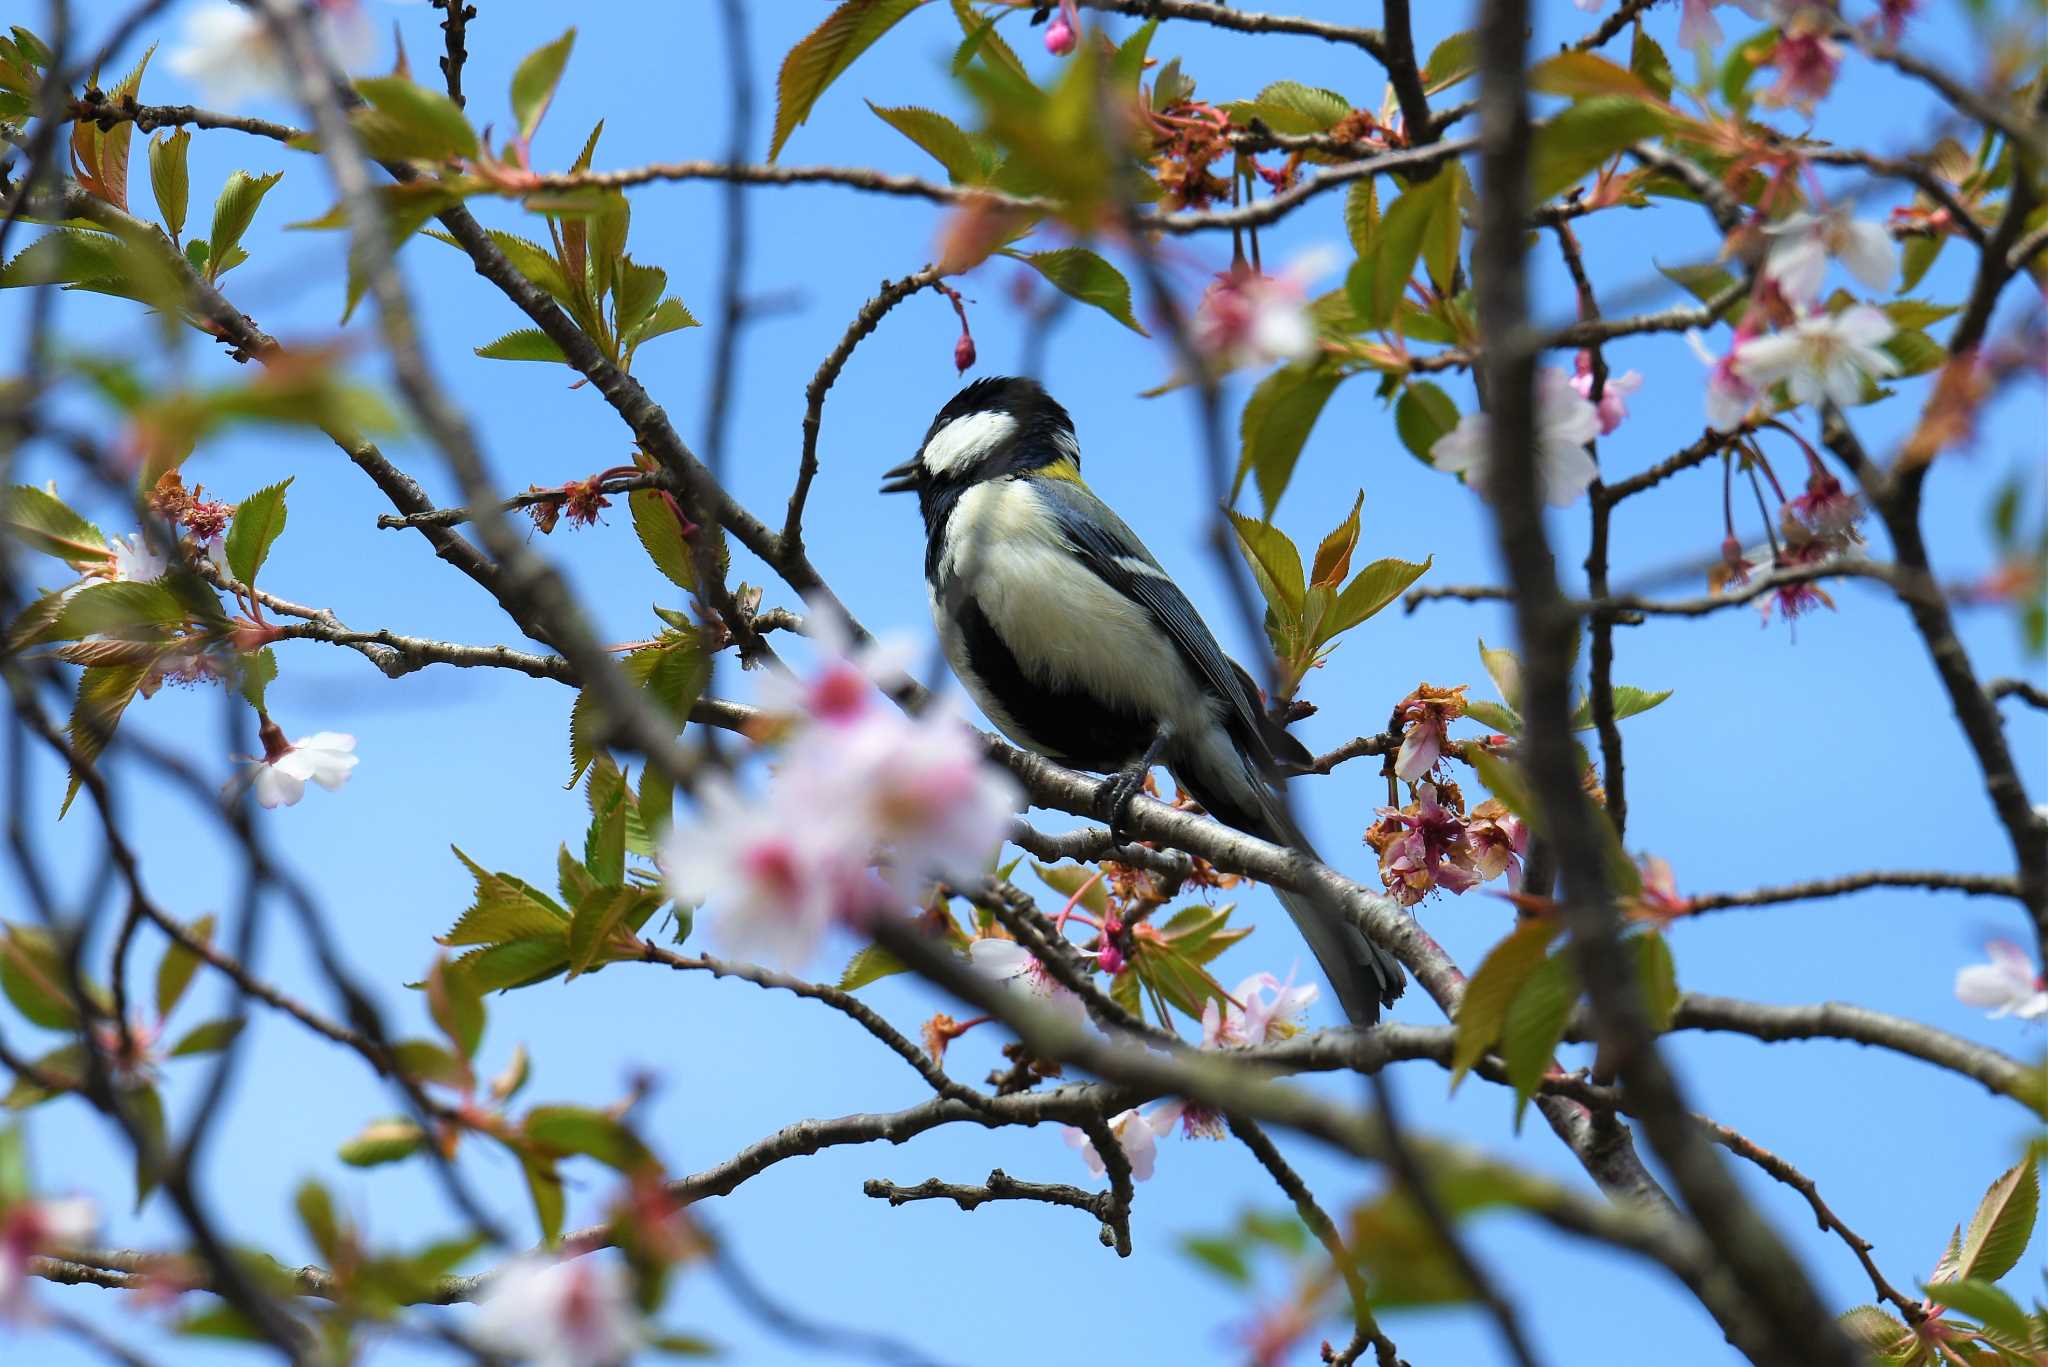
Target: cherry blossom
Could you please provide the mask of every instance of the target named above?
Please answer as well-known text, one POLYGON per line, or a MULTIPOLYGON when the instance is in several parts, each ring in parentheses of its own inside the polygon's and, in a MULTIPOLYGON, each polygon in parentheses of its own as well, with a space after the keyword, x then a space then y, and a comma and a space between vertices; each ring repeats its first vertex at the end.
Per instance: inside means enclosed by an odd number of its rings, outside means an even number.
POLYGON ((842 611, 826 599, 808 599, 804 630, 818 651, 818 666, 811 674, 803 676, 778 672, 765 674, 760 689, 763 708, 835 724, 848 724, 890 705, 879 694, 908 683, 917 648, 907 637, 899 635, 856 643, 842 611))
POLYGON ((1958 1000, 1965 1005, 1987 1010, 1993 1019, 2010 1016, 2025 1020, 2048 1016, 2048 979, 2039 974, 2024 950, 2011 941, 1996 938, 1985 945, 1989 962, 1967 966, 1957 971, 1954 990, 1958 1000))
POLYGON ((288 743, 281 729, 265 716, 258 731, 266 749, 264 757, 249 761, 245 771, 223 789, 223 798, 232 801, 244 784, 250 787, 258 803, 266 809, 296 805, 303 797, 308 780, 330 791, 337 791, 345 784, 360 758, 354 754, 355 736, 324 730, 288 743))
POLYGON ((31 1259, 40 1254, 88 1245, 99 1226, 97 1207, 86 1198, 62 1198, 46 1200, 22 1200, 0 1211, 0 1320, 28 1320, 36 1315, 29 1293, 33 1280, 29 1270, 31 1259))
MULTIPOLYGON (((1594 406, 1578 393, 1564 371, 1549 367, 1538 372, 1536 386, 1536 457, 1539 488, 1545 501, 1558 508, 1570 505, 1582 495, 1598 473, 1597 466, 1585 447, 1601 433, 1601 418, 1594 406)), ((1464 415, 1456 428, 1431 447, 1431 461, 1437 468, 1463 475, 1466 483, 1483 497, 1488 497, 1488 417, 1481 412, 1464 415)))
POLYGON ((1695 355, 1710 369, 1705 401, 1709 425, 1720 431, 1729 431, 1741 425, 1751 414, 1761 397, 1759 389, 1744 376, 1741 367, 1744 348, 1753 338, 1753 333, 1739 329, 1728 354, 1717 357, 1709 350, 1697 329, 1690 329, 1684 334, 1695 355))
POLYGON ((1018 942, 998 937, 984 937, 970 942, 967 953, 972 967, 998 981, 1008 990, 1022 995, 1035 1006, 1050 1009, 1080 1025, 1088 1020, 1086 1008, 1078 995, 1052 977, 1040 961, 1018 942))
POLYGON ((732 951, 782 966, 797 966, 810 958, 827 929, 855 903, 863 901, 864 851, 848 838, 847 826, 836 806, 808 809, 789 802, 749 802, 723 781, 706 781, 699 790, 703 820, 676 826, 661 854, 669 890, 680 904, 715 906, 714 934, 732 951))
MULTIPOLYGON (((273 40, 264 17, 255 10, 223 0, 210 0, 186 13, 182 38, 166 55, 171 70, 202 88, 209 104, 230 108, 252 98, 285 98, 293 93, 293 71, 273 40)), ((364 65, 374 53, 375 34, 361 0, 317 0, 316 34, 334 63, 348 71, 364 65)))
POLYGON ((1382 879, 1390 894, 1403 905, 1413 905, 1434 888, 1441 887, 1459 895, 1481 881, 1472 866, 1473 851, 1467 841, 1461 812, 1441 801, 1437 784, 1415 784, 1416 801, 1404 809, 1378 808, 1378 820, 1366 833, 1366 841, 1379 853, 1382 879))
POLYGON ((1723 40, 1723 31, 1712 11, 1721 4, 1734 3, 1751 17, 1760 19, 1768 17, 1768 7, 1764 0, 1683 0, 1679 36, 1680 45, 1690 51, 1704 45, 1710 47, 1716 46, 1723 40))
POLYGON ((138 533, 125 537, 112 537, 108 539, 108 548, 112 555, 110 579, 117 582, 138 582, 154 580, 163 576, 169 568, 169 559, 149 546, 143 534, 138 533))
MULTIPOLYGON (((1618 376, 1610 375, 1602 389, 1596 408, 1599 420, 1599 436, 1610 435, 1628 415, 1626 397, 1640 388, 1644 379, 1639 371, 1630 370, 1618 376)), ((1582 397, 1592 402, 1594 372, 1591 352, 1583 350, 1577 354, 1571 386, 1582 397)))
POLYGON ((1333 253, 1318 249, 1296 258, 1278 275, 1265 275, 1243 260, 1217 276, 1201 298, 1193 323, 1193 339, 1198 351, 1225 367, 1260 367, 1278 362, 1305 360, 1318 353, 1316 329, 1307 307, 1308 285, 1329 270, 1336 259, 1333 253))
POLYGON ((1233 1003, 1221 1004, 1212 996, 1203 1008, 1203 1047, 1255 1046, 1292 1037, 1301 1027, 1302 1016, 1319 995, 1319 988, 1312 983, 1294 986, 1292 976, 1284 982, 1268 971, 1244 979, 1232 993, 1233 1003))
POLYGON ((1828 257, 1837 258, 1860 283, 1873 290, 1889 290, 1897 277, 1899 256, 1896 244, 1881 223, 1853 218, 1846 209, 1837 208, 1820 215, 1798 212, 1765 229, 1774 239, 1765 261, 1765 272, 1789 301, 1810 305, 1819 299, 1828 257))
POLYGON ((1404 738, 1396 759, 1396 775, 1404 781, 1413 783, 1434 768, 1440 759, 1449 723, 1465 714, 1465 684, 1445 689, 1422 684, 1398 706, 1396 715, 1405 725, 1404 738))
POLYGON ((1465 828, 1466 841, 1472 853, 1472 869, 1483 882, 1506 874, 1509 891, 1519 891, 1529 837, 1528 827, 1498 799, 1489 799, 1471 810, 1465 828))
POLYGON ((1828 33, 1835 20, 1831 7, 1819 6, 1812 15, 1787 21, 1766 64, 1777 67, 1778 80, 1759 94, 1760 101, 1767 105, 1796 108, 1810 116, 1819 100, 1829 94, 1839 70, 1844 49, 1828 33))
POLYGON ((1898 373, 1899 362, 1878 347, 1896 331, 1888 316, 1871 305, 1856 305, 1837 314, 1812 314, 1779 333, 1758 337, 1741 347, 1733 365, 1741 377, 1761 389, 1782 381, 1794 403, 1817 405, 1827 400, 1844 407, 1861 401, 1866 379, 1879 379, 1898 373))
MULTIPOLYGON (((1139 1181, 1148 1180, 1153 1175, 1156 1153, 1156 1134, 1152 1122, 1133 1107, 1109 1119, 1109 1127, 1130 1165, 1132 1177, 1139 1181)), ((1063 1131, 1064 1142, 1079 1151, 1090 1172, 1099 1177, 1107 1173, 1104 1161, 1084 1131, 1074 1127, 1066 1127, 1063 1131)))
POLYGON ((623 1268, 589 1257, 557 1261, 540 1256, 515 1261, 489 1281, 468 1337, 477 1347, 540 1367, 609 1367, 626 1361, 647 1344, 648 1335, 623 1268))

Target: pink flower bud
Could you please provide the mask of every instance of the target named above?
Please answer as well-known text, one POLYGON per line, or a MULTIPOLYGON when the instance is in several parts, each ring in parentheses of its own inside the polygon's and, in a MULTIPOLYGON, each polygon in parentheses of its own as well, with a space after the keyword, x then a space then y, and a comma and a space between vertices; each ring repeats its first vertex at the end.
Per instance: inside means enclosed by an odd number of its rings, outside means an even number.
POLYGON ((963 330, 955 345, 953 356, 957 371, 963 373, 975 364, 977 357, 975 345, 971 336, 963 330))
POLYGON ((1105 943, 1097 957, 1098 967, 1104 972, 1113 976, 1124 971, 1127 965, 1126 957, 1114 943, 1105 943))
POLYGON ((1044 41, 1047 51, 1056 56, 1065 56, 1072 52, 1076 45, 1076 33, 1063 12, 1051 20, 1044 34, 1044 41))

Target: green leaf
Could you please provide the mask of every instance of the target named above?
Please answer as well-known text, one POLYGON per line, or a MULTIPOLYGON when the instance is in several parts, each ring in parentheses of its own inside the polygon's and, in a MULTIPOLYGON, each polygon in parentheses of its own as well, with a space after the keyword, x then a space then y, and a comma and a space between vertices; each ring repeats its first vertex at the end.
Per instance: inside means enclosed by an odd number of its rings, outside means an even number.
POLYGON ((1349 573, 1351 559, 1360 538, 1360 517, 1363 495, 1362 489, 1355 498, 1353 507, 1345 519, 1318 544, 1307 580, 1313 586, 1335 588, 1349 573))
POLYGON ((1483 666, 1504 701, 1513 709, 1521 706, 1521 677, 1519 660, 1513 651, 1505 648, 1489 648, 1481 637, 1478 646, 1483 666))
POLYGON ((0 267, 0 289, 51 284, 71 284, 122 278, 127 274, 128 254, 123 243, 98 230, 63 228, 45 234, 0 267))
POLYGON ((972 136, 943 114, 916 106, 886 107, 867 101, 870 110, 932 157, 943 167, 954 184, 984 184, 993 170, 993 155, 986 155, 972 136))
POLYGON ((225 542, 225 554, 230 573, 243 585, 252 586, 274 543, 286 524, 286 491, 293 479, 287 479, 259 490, 245 498, 237 505, 225 542))
POLYGON ((2039 1203, 2039 1176, 2031 1157, 2003 1173, 1990 1186, 1973 1215, 1965 1233, 1952 1277, 1942 1281, 1971 1279, 1987 1282, 1997 1281, 2016 1265, 2029 1242, 2039 1203))
POLYGON ((565 972, 568 962, 567 934, 557 932, 548 936, 511 941, 471 951, 459 957, 452 966, 480 993, 530 986, 565 972))
POLYGON ((816 29, 796 44, 785 57, 778 75, 777 106, 769 158, 773 162, 795 128, 806 122, 818 98, 870 45, 921 4, 923 0, 843 0, 816 29))
POLYGON ((541 1230, 544 1243, 553 1244, 561 1234, 565 1211, 565 1196, 556 1161, 523 1153, 520 1157, 523 1172, 541 1230))
POLYGON ((584 1154, 629 1175, 655 1164, 652 1155, 628 1127, 605 1112, 591 1108, 566 1105, 537 1106, 526 1114, 523 1129, 528 1140, 561 1153, 584 1154))
MULTIPOLYGON (((155 984, 155 1005, 159 1021, 168 1017, 181 1000, 197 970, 202 959, 180 943, 174 940, 165 951, 158 965, 155 984)), ((187 933, 200 944, 211 944, 216 919, 210 914, 199 917, 186 927, 187 933)))
POLYGON ((1214 1236, 1187 1235, 1181 1238, 1181 1249, 1189 1256, 1233 1284, 1249 1287, 1252 1281, 1252 1269, 1241 1248, 1241 1241, 1233 1232, 1214 1236))
POLYGON ((475 1057, 486 1023, 486 1012, 481 999, 481 990, 461 974, 452 972, 445 961, 437 959, 429 973, 426 986, 429 1015, 465 1062, 475 1057))
POLYGON ((1410 188, 1386 208, 1370 255, 1362 255, 1347 280, 1347 290, 1362 328, 1383 330, 1391 323, 1435 222, 1440 215, 1457 216, 1456 176, 1439 175, 1410 188))
POLYGON ((1285 533, 1271 523, 1254 519, 1244 514, 1232 512, 1230 518, 1236 533, 1238 545, 1269 608, 1282 623, 1289 625, 1301 619, 1307 588, 1299 551, 1285 533))
POLYGON ((239 691, 252 708, 260 712, 266 710, 267 688, 277 677, 276 657, 273 648, 265 647, 259 651, 240 657, 238 687, 239 691))
POLYGON ((680 299, 669 295, 661 301, 627 341, 629 347, 635 348, 653 338, 700 325, 680 299))
POLYGON ((1380 216, 1375 178, 1362 177, 1352 182, 1346 193, 1344 216, 1348 235, 1355 251, 1362 257, 1370 252, 1379 230, 1380 216))
POLYGON ((658 839, 673 823, 674 782, 657 764, 650 762, 643 768, 636 806, 640 824, 650 840, 658 839))
POLYGON ((1250 101, 1231 105, 1232 121, 1244 124, 1257 117, 1276 132, 1289 135, 1325 132, 1352 112, 1351 102, 1338 92, 1309 86, 1292 80, 1283 80, 1268 85, 1250 101))
POLYGON ((1321 640, 1326 641, 1372 617, 1400 596, 1432 566, 1432 557, 1419 564, 1391 558, 1373 561, 1353 579, 1338 596, 1332 611, 1325 617, 1321 630, 1321 640))
POLYGON ((1648 1021, 1655 1030, 1662 1032, 1669 1029, 1676 1011, 1679 997, 1674 960, 1668 943, 1663 935, 1651 932, 1634 937, 1638 976, 1645 995, 1645 1008, 1648 1021))
POLYGON ((117 1101, 138 1141, 135 1145, 135 1175, 136 1195, 135 1210, 139 1211, 160 1180, 160 1166, 167 1153, 167 1120, 161 1096, 154 1087, 144 1084, 122 1088, 117 1094, 117 1101))
POLYGON ((1920 1285, 1933 1301, 1971 1317, 2010 1341, 2022 1345, 2031 1343, 2033 1332, 2028 1317, 2015 1300, 1988 1279, 1965 1278, 1920 1285))
POLYGON ((264 197, 281 178, 282 171, 256 177, 238 170, 229 177, 216 201, 207 240, 209 245, 208 280, 216 280, 232 266, 241 241, 264 197))
MULTIPOLYGON (((487 229, 488 236, 520 274, 547 293, 558 302, 568 303, 570 291, 560 264, 547 249, 535 242, 503 230, 487 229)), ((461 250, 462 246, 452 235, 437 229, 429 229, 425 235, 461 250)))
POLYGON ((1467 983, 1455 1017, 1455 1039, 1452 1066, 1452 1085, 1454 1089, 1479 1058, 1501 1038, 1508 1010, 1525 983, 1544 961, 1549 946, 1562 928, 1551 919, 1526 920, 1490 950, 1467 983))
POLYGON ((295 1195, 294 1205, 307 1234, 323 1261, 332 1266, 339 1261, 336 1255, 342 1248, 342 1224, 330 1193, 316 1180, 310 1178, 302 1182, 295 1195))
POLYGON ((38 927, 8 926, 4 939, 0 939, 0 990, 22 1015, 35 1024, 53 1030, 74 1030, 78 1017, 68 986, 68 976, 61 956, 49 932, 38 927))
POLYGON ((675 585, 688 591, 695 591, 696 573, 690 547, 684 535, 673 504, 657 490, 634 490, 629 497, 629 506, 636 535, 657 569, 675 585))
MULTIPOLYGON (((90 665, 81 672, 76 699, 66 730, 78 761, 89 766, 112 736, 121 717, 149 672, 149 665, 140 664, 90 665)), ((83 772, 74 768, 58 815, 61 820, 83 783, 83 772)))
POLYGON ((471 1071, 463 1059, 442 1044, 423 1039, 400 1040, 392 1045, 393 1060, 397 1068, 405 1077, 416 1082, 437 1084, 456 1089, 465 1089, 473 1079, 471 1071))
POLYGON ((240 1033, 245 1023, 243 1019, 230 1017, 211 1020, 199 1023, 186 1032, 169 1050, 168 1057, 179 1057, 218 1052, 229 1046, 240 1033))
POLYGON ((185 607, 162 581, 124 581, 92 583, 66 599, 54 622, 35 635, 34 640, 75 640, 94 635, 106 635, 125 640, 161 639, 165 628, 185 621, 185 607))
POLYGON ((1066 899, 1080 898, 1078 905, 1099 918, 1108 910, 1108 879, 1099 875, 1097 870, 1086 865, 1062 863, 1054 866, 1047 866, 1032 860, 1032 866, 1037 876, 1049 887, 1066 899))
POLYGON ((907 967, 887 951, 870 944, 859 950, 848 963, 837 985, 841 991, 853 991, 886 977, 905 972, 907 967))
MULTIPOLYGON (((1617 721, 1645 712, 1659 705, 1673 695, 1673 690, 1647 690, 1625 685, 1617 685, 1612 688, 1614 715, 1617 721)), ((1590 697, 1581 701, 1570 717, 1570 725, 1576 730, 1589 730, 1595 727, 1590 697)))
POLYGON ((1879 1363, 1887 1367, 1891 1364, 1904 1362, 1917 1354, 1917 1341, 1912 1329, 1874 1304, 1856 1306, 1838 1317, 1838 1324, 1854 1342, 1875 1354, 1879 1363))
POLYGON ((615 325, 621 338, 633 335, 648 318, 661 298, 667 283, 667 272, 658 267, 639 264, 627 255, 620 260, 613 288, 615 325))
POLYGON ((371 1167, 402 1160, 423 1148, 427 1137, 416 1123, 408 1119, 393 1118, 372 1123, 340 1146, 336 1154, 343 1163, 358 1167, 371 1167))
POLYGON ((1529 87, 1537 92, 1574 98, 1614 96, 1627 98, 1639 104, 1656 98, 1654 91, 1640 76, 1595 53, 1567 50, 1537 63, 1529 71, 1529 87))
MULTIPOLYGON (((1635 97, 1608 95, 1581 100, 1535 129, 1530 176, 1530 193, 1538 202, 1550 199, 1575 184, 1622 149, 1663 132, 1669 125, 1669 116, 1635 97)), ((1641 84, 1618 67, 1611 68, 1633 84, 1641 84)))
POLYGON ((60 559, 76 569, 108 565, 112 558, 107 539, 99 529, 46 490, 26 485, 13 485, 0 492, 0 530, 31 548, 60 559))
POLYGON ((1085 248, 1073 247, 1030 253, 1005 252, 1001 253, 1029 264, 1049 282, 1073 299, 1096 307, 1141 336, 1151 335, 1133 316, 1131 288, 1127 280, 1113 265, 1096 253, 1085 248))
POLYGON ((1397 432, 1405 447, 1418 459, 1433 466, 1432 450, 1437 442, 1455 430, 1461 418, 1456 405, 1440 387, 1429 381, 1412 381, 1405 386, 1395 405, 1395 417, 1397 432))
POLYGON ((1557 953, 1550 955, 1530 973, 1512 999, 1503 1019, 1500 1050, 1509 1081, 1516 1091, 1515 1124, 1518 1131, 1527 1103, 1536 1091, 1553 1058, 1579 994, 1578 982, 1568 953, 1557 953))
POLYGON ((1478 69, 1478 30, 1466 30, 1447 37, 1433 48, 1421 72, 1425 94, 1433 94, 1465 80, 1478 69))
POLYGON ((164 226, 174 241, 181 235, 186 221, 189 202, 189 175, 187 159, 192 134, 186 129, 160 130, 147 145, 152 189, 164 226))
POLYGON ((625 825, 629 797, 623 776, 609 756, 598 756, 590 773, 587 795, 592 818, 587 832, 584 863, 593 880, 602 887, 620 887, 624 881, 625 825))
POLYGON ((638 908, 646 895, 639 887, 601 886, 577 905, 569 933, 569 974, 570 980, 608 961, 616 932, 626 925, 630 913, 638 908))
POLYGON ((1629 70, 1659 99, 1668 100, 1675 85, 1675 76, 1663 49, 1644 27, 1638 26, 1633 37, 1629 70))
POLYGON ((572 26, 557 39, 537 49, 521 61, 512 78, 510 97, 521 140, 530 140, 537 130, 552 99, 575 39, 576 31, 572 26))
MULTIPOLYGON (((438 160, 451 157, 475 158, 480 145, 462 110, 449 96, 401 76, 358 78, 354 87, 402 138, 397 146, 372 147, 382 155, 395 151, 405 159, 438 160)), ((540 113, 533 113, 536 124, 540 113)))
POLYGON ((1328 400, 1344 376, 1314 364, 1285 366, 1275 370, 1256 386, 1246 403, 1240 418, 1241 453, 1232 496, 1241 488, 1247 474, 1255 475, 1263 506, 1270 516, 1287 486, 1308 437, 1328 400))
POLYGON ((1927 237, 1913 237, 1905 240, 1901 250, 1902 264, 1901 291, 1914 289, 1927 274, 1949 240, 1947 234, 1927 237))
POLYGON ((568 358, 559 345, 538 328, 522 328, 509 331, 493 341, 473 350, 479 358, 520 361, 567 363, 568 358))
POLYGON ((1513 737, 1519 735, 1523 723, 1518 714, 1506 705, 1483 701, 1466 703, 1466 715, 1497 732, 1513 737))

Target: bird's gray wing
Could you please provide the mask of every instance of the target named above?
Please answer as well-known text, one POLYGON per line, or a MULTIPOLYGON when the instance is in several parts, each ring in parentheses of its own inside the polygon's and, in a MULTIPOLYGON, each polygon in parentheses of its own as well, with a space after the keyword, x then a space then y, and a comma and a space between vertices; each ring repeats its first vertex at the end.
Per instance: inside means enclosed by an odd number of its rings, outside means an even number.
POLYGON ((1248 676, 1225 655, 1192 604, 1123 521, 1083 485, 1071 480, 1043 479, 1033 482, 1069 545, 1095 575, 1120 594, 1141 606, 1170 637, 1197 677, 1230 704, 1234 725, 1248 742, 1268 750, 1264 721, 1248 676))

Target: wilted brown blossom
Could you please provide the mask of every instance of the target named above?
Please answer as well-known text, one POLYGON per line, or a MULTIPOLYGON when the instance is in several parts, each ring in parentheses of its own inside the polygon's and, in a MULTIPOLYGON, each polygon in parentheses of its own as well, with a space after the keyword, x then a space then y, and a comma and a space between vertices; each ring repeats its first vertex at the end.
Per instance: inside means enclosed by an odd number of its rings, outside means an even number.
POLYGON ((1403 781, 1414 783, 1438 764, 1447 738, 1447 725, 1465 714, 1467 685, 1439 688, 1423 682, 1397 706, 1396 717, 1405 727, 1404 738, 1396 762, 1396 773, 1403 781))
POLYGON ((185 529, 200 544, 211 542, 225 532, 235 510, 234 504, 204 499, 204 485, 185 488, 178 470, 170 470, 161 477, 148 496, 148 507, 156 517, 185 529))

